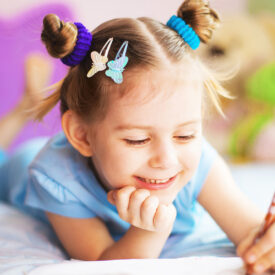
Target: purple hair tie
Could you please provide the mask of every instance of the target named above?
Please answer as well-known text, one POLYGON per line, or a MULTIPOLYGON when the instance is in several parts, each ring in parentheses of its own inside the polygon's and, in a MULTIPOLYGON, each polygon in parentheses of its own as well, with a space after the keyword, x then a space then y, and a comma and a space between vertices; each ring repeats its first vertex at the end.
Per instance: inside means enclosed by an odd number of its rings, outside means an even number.
POLYGON ((75 66, 79 64, 84 58, 87 54, 87 53, 90 49, 92 39, 92 35, 86 28, 82 23, 76 22, 73 24, 77 27, 78 31, 77 39, 76 44, 72 52, 68 55, 62 58, 61 59, 62 63, 69 66, 75 66))

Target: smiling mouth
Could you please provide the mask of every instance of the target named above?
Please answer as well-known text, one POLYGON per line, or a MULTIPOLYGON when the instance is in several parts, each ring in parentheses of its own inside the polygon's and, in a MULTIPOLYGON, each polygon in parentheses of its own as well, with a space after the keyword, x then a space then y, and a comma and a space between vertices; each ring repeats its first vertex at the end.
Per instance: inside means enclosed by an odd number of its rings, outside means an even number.
POLYGON ((138 186, 150 190, 158 190, 165 189, 169 187, 176 182, 176 181, 178 174, 177 174, 174 176, 169 178, 163 179, 149 179, 136 176, 133 177, 136 179, 138 186))
POLYGON ((149 179, 140 177, 136 177, 140 180, 146 183, 151 184, 163 184, 168 183, 171 179, 175 177, 175 176, 172 177, 164 179, 149 179))

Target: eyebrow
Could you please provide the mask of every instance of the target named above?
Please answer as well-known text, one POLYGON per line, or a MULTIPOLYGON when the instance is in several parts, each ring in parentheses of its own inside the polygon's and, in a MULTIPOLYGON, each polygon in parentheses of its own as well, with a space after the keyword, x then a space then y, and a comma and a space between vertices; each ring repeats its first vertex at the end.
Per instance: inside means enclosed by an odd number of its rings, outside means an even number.
MULTIPOLYGON (((130 130, 134 129, 149 130, 153 128, 150 126, 133 125, 130 124, 123 124, 125 125, 120 125, 114 128, 116 129, 114 129, 115 131, 130 130)), ((178 128, 193 124, 196 124, 202 121, 199 119, 197 120, 193 120, 179 124, 176 128, 178 128)))

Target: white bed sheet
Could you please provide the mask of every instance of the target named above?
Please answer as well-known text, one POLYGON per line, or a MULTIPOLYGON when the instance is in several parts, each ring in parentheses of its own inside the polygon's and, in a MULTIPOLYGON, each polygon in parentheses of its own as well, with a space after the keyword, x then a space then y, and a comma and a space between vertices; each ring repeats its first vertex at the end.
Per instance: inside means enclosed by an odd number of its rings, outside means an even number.
POLYGON ((0 202, 0 274, 4 275, 12 274, 10 275, 23 274, 37 266, 53 263, 66 259, 66 256, 60 248, 51 228, 47 225, 31 217, 24 214, 17 209, 9 205, 0 202))
POLYGON ((234 257, 223 258, 221 257, 184 257, 186 258, 170 259, 129 260, 89 262, 72 261, 49 265, 38 268, 32 271, 29 275, 73 275, 77 274, 86 275, 151 275, 155 274, 160 275, 168 275, 166 274, 181 275, 185 274, 192 275, 197 275, 201 274, 208 275, 245 275, 245 270, 241 259, 234 257))
MULTIPOLYGON (((22 213, 11 206, 0 202, 0 275, 16 275, 27 274, 39 267, 59 263, 64 264, 63 261, 67 259, 65 254, 59 245, 50 227, 39 221, 22 213)), ((199 230, 194 234, 184 239, 180 239, 176 236, 169 241, 171 245, 177 244, 174 248, 172 255, 168 245, 162 256, 163 258, 197 256, 225 256, 230 257, 235 256, 235 250, 232 244, 209 216, 206 216, 202 222, 199 230)), ((262 210, 266 211, 275 190, 275 164, 254 164, 236 165, 231 165, 231 169, 234 177, 243 190, 262 210)), ((105 274, 119 274, 110 272, 105 274)), ((67 264, 71 263, 71 261, 64 263, 67 264)), ((199 273, 203 275, 208 273, 199 273)))

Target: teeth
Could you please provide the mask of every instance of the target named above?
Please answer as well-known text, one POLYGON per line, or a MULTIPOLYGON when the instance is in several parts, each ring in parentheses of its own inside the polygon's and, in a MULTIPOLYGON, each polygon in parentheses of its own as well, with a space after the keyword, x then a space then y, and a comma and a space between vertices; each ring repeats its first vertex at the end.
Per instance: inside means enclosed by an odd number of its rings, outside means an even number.
POLYGON ((161 180, 147 179, 143 179, 143 181, 147 182, 145 183, 154 184, 159 184, 167 182, 170 178, 166 178, 168 179, 161 180))

